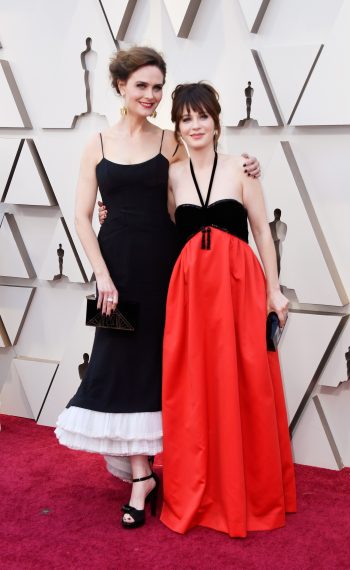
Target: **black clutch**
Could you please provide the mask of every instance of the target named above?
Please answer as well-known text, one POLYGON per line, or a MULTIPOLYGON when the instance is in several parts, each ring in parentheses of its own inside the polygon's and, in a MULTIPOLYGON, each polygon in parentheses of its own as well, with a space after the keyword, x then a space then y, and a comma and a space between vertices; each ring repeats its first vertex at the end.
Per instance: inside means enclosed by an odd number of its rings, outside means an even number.
POLYGON ((139 310, 139 304, 125 301, 118 303, 117 307, 110 315, 102 314, 101 309, 97 309, 97 297, 93 295, 87 297, 86 325, 95 327, 112 329, 120 331, 135 332, 137 325, 139 310))
POLYGON ((266 325, 266 333, 267 351, 276 351, 279 342, 283 332, 284 328, 280 327, 279 319, 275 311, 268 314, 266 325))

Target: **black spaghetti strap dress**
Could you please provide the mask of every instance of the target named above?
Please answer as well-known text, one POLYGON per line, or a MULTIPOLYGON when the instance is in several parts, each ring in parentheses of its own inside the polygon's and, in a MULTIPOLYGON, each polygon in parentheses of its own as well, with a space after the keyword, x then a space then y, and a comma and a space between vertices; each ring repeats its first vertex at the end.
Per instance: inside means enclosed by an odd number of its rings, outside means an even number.
POLYGON ((106 457, 108 469, 115 475, 125 479, 130 477, 129 462, 124 459, 137 454, 154 455, 162 450, 161 394, 162 358, 162 344, 165 316, 166 295, 171 272, 179 251, 175 228, 167 212, 167 186, 169 162, 162 153, 163 131, 159 154, 144 162, 130 165, 114 163, 104 157, 102 137, 101 141, 103 157, 95 169, 102 198, 108 210, 108 216, 101 228, 98 237, 99 246, 113 281, 119 292, 119 298, 138 303, 139 313, 137 330, 133 333, 97 328, 93 347, 87 372, 78 390, 58 419, 56 433, 60 443, 71 448, 101 453, 106 457))

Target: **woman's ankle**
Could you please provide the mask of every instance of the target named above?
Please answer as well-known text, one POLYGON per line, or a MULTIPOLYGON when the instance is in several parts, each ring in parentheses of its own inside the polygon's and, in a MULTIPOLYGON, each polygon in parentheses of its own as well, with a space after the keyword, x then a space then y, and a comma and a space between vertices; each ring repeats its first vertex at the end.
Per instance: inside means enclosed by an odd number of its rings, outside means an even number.
POLYGON ((148 456, 143 455, 141 456, 135 456, 131 457, 132 477, 133 479, 137 479, 149 476, 152 472, 148 459, 148 456))

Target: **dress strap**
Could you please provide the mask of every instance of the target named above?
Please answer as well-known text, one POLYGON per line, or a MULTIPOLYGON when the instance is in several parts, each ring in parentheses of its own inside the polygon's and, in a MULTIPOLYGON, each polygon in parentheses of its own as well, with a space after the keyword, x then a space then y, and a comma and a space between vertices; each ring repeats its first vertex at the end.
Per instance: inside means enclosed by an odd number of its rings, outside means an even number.
POLYGON ((173 153, 172 157, 174 157, 179 147, 179 143, 177 143, 176 147, 173 153))
POLYGON ((165 132, 163 129, 162 133, 161 142, 159 151, 159 155, 161 153, 164 136, 164 132, 165 132))
POLYGON ((104 159, 104 151, 103 144, 102 135, 100 131, 99 136, 100 134, 101 148, 103 157, 104 159))
POLYGON ((210 179, 208 190, 205 203, 203 200, 194 171, 193 166, 191 159, 190 160, 190 167, 191 173, 197 192, 200 202, 203 208, 207 208, 209 203, 212 186, 217 165, 218 157, 217 153, 215 150, 215 154, 213 166, 210 179))

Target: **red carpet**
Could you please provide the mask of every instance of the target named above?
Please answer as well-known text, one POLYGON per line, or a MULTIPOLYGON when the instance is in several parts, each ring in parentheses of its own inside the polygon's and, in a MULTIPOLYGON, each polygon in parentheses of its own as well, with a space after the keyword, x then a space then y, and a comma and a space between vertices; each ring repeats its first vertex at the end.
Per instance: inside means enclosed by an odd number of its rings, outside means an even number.
POLYGON ((152 569, 177 570, 236 569, 253 570, 350 569, 350 468, 339 472, 297 465, 298 513, 287 517, 287 527, 270 532, 253 532, 245 539, 230 539, 226 535, 202 528, 196 529, 183 536, 171 532, 156 519, 148 516, 146 527, 132 531, 123 530, 119 525, 120 505, 128 499, 129 487, 108 474, 100 457, 80 452, 74 452, 59 446, 51 428, 39 427, 33 421, 9 416, 0 416, 2 427, 0 436, 0 570, 72 570, 100 569, 105 570, 147 570, 152 569))

